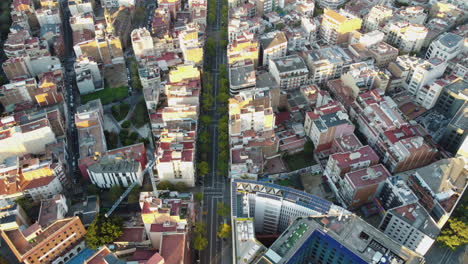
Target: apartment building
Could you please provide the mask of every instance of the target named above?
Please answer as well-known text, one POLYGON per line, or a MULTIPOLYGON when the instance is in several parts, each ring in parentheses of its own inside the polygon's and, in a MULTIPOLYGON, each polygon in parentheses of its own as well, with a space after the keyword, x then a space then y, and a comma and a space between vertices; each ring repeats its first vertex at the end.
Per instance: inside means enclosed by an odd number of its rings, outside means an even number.
POLYGON ((140 61, 141 57, 150 56, 154 55, 153 44, 153 40, 149 31, 145 28, 137 28, 139 29, 134 29, 131 34, 131 39, 132 45, 136 58, 140 61))
POLYGON ((57 263, 67 261, 72 257, 85 248, 84 239, 86 231, 79 218, 77 216, 59 220, 46 227, 34 226, 29 226, 34 228, 30 234, 24 232, 29 229, 22 231, 18 228, 1 230, 1 234, 6 244, 17 258, 19 262, 27 264, 46 263, 57 263))
POLYGON ((174 131, 167 131, 162 132, 156 150, 156 163, 155 167, 157 171, 157 177, 161 180, 166 180, 175 183, 182 182, 192 188, 195 184, 195 131, 180 132, 174 131))
POLYGON ((347 1, 341 0, 319 0, 318 2, 318 6, 323 9, 328 9, 337 10, 339 6, 342 6, 347 1))
POLYGON ((127 7, 131 6, 135 6, 135 0, 101 0, 101 6, 104 8, 118 8, 123 6, 127 7))
POLYGON ((77 130, 79 142, 79 150, 80 160, 98 154, 104 153, 107 149, 106 141, 104 136, 103 117, 104 112, 102 106, 100 99, 96 99, 88 102, 85 104, 78 107, 75 116, 75 125, 77 130))
POLYGON ((91 0, 68 0, 68 5, 71 15, 72 16, 76 16, 77 14, 91 12, 93 11, 93 3, 95 3, 91 0))
POLYGON ((423 46, 424 42, 429 31, 425 26, 417 24, 413 24, 406 21, 399 21, 391 23, 387 23, 383 29, 386 37, 385 41, 391 45, 398 48, 400 52, 407 53, 416 53, 420 51, 423 46))
POLYGON ((275 116, 272 109, 268 103, 261 104, 255 100, 244 98, 240 95, 237 96, 229 100, 229 114, 230 118, 229 123, 230 128, 229 130, 231 136, 240 134, 244 132, 252 130, 256 132, 266 131, 274 129, 275 121, 275 116))
POLYGON ((325 169, 324 174, 328 178, 330 182, 337 182, 344 177, 346 173, 370 167, 379 163, 379 158, 372 148, 367 145, 353 151, 349 151, 345 152, 332 154, 329 158, 325 169))
POLYGON ((313 50, 307 54, 306 60, 311 73, 311 79, 313 83, 318 84, 322 84, 327 81, 331 79, 341 78, 340 77, 344 72, 348 71, 350 65, 354 63, 354 62, 350 55, 344 49, 339 46, 332 46, 316 50, 313 50))
POLYGON ((270 73, 276 81, 276 82, 282 90, 290 90, 298 88, 306 83, 308 76, 309 71, 303 59, 297 55, 289 55, 291 56, 282 57, 275 59, 270 59, 269 66, 269 71, 270 73))
POLYGON ((427 50, 425 58, 428 59, 436 57, 445 60, 443 61, 448 61, 454 58, 464 50, 464 39, 458 35, 449 32, 445 32, 432 42, 427 50))
POLYGON ((304 124, 305 133, 312 141, 314 145, 314 152, 322 152, 330 149, 334 139, 354 133, 354 125, 349 120, 345 109, 337 101, 333 101, 325 105, 315 108, 313 112, 307 112, 304 124))
POLYGON ((104 82, 99 68, 97 62, 93 58, 81 55, 82 56, 77 57, 75 63, 74 67, 75 69, 77 86, 79 90, 80 94, 84 94, 91 93, 99 89, 104 88, 104 82))
POLYGON ((373 59, 375 60, 374 65, 379 68, 386 68, 389 64, 391 62, 395 61, 398 56, 399 52, 400 51, 396 48, 387 43, 383 41, 369 47, 368 50, 373 59))
POLYGON ((253 61, 249 60, 245 60, 236 62, 229 67, 228 72, 229 76, 230 94, 233 95, 237 94, 242 91, 251 89, 255 88, 256 83, 256 79, 255 68, 253 61))
POLYGON ((201 65, 203 60, 203 53, 204 55, 203 49, 205 36, 201 32, 200 26, 195 23, 190 23, 185 25, 185 29, 179 32, 179 43, 184 59, 184 63, 192 63, 195 65, 201 65))
POLYGON ((371 8, 369 12, 364 19, 363 24, 363 29, 367 32, 368 32, 380 29, 385 23, 393 17, 393 11, 391 8, 381 5, 376 5, 371 8))
POLYGON ((287 52, 287 48, 288 44, 286 36, 283 32, 279 31, 275 32, 271 32, 261 37, 259 41, 260 45, 259 60, 262 66, 268 66, 270 60, 275 59, 286 56, 287 52))
POLYGON ((95 164, 87 166, 87 171, 91 181, 95 185, 100 188, 110 188, 113 186, 118 185, 126 188, 136 181, 141 187, 143 180, 143 175, 142 173, 143 169, 138 161, 132 160, 126 160, 124 156, 116 155, 107 155, 99 157, 95 164))
POLYGON ((416 6, 410 6, 401 8, 395 12, 394 16, 396 20, 400 21, 404 21, 408 22, 412 24, 418 24, 422 25, 426 22, 427 14, 425 8, 422 6, 414 5, 416 6))
POLYGON ((54 8, 50 9, 46 8, 42 7, 44 8, 38 9, 35 11, 36 17, 38 21, 40 26, 42 27, 49 24, 61 24, 61 16, 60 9, 58 8, 54 8))
POLYGON ((348 43, 349 35, 352 31, 361 29, 362 20, 359 18, 343 10, 343 9, 337 12, 331 9, 326 9, 323 15, 322 23, 320 29, 320 36, 323 41, 329 45, 335 45, 339 44, 348 43))
POLYGON ((232 65, 237 62, 248 61, 252 61, 256 67, 258 61, 259 55, 258 41, 255 36, 251 33, 244 33, 244 34, 237 36, 235 40, 227 45, 227 51, 228 65, 232 65))

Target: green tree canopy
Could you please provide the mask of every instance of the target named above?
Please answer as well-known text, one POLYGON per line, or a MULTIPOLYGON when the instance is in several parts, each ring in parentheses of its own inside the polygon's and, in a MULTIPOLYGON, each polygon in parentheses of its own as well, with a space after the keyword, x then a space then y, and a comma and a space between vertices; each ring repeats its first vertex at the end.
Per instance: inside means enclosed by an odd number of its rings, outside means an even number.
POLYGON ((437 238, 437 241, 443 245, 453 250, 468 243, 468 214, 466 213, 468 210, 468 205, 467 196, 463 196, 462 200, 454 211, 451 217, 445 225, 440 234, 437 238))
POLYGON ((219 228, 217 234, 219 238, 226 239, 224 238, 229 238, 231 235, 231 226, 229 224, 223 223, 219 226, 219 228))
POLYGON ((311 140, 307 140, 304 146, 304 153, 308 155, 313 155, 314 150, 314 146, 311 140))
POLYGON ((186 192, 188 189, 188 187, 186 183, 182 182, 177 182, 174 186, 174 190, 180 192, 186 192))
POLYGON ((158 190, 172 190, 174 189, 174 185, 170 182, 166 180, 162 181, 157 185, 158 190))
POLYGON ((197 234, 194 241, 194 249, 200 251, 204 250, 207 246, 208 245, 208 241, 206 237, 200 234, 197 234))
POLYGON ((123 228, 122 220, 117 217, 113 217, 107 218, 100 214, 94 219, 94 220, 88 228, 85 238, 87 246, 92 249, 96 249, 103 245, 109 244, 119 237, 123 235, 122 226, 123 228))
POLYGON ((196 194, 195 192, 194 198, 197 202, 201 202, 203 199, 203 193, 201 192, 197 192, 196 194))
POLYGON ((208 174, 209 172, 209 164, 205 161, 203 161, 198 164, 198 175, 200 176, 204 176, 208 174))
POLYGON ((122 194, 124 191, 124 189, 119 185, 115 185, 111 187, 108 193, 109 197, 109 199, 114 201, 118 199, 122 194))
POLYGON ((202 115, 200 119, 201 119, 202 123, 206 126, 207 126, 211 123, 212 119, 211 116, 207 115, 202 115))
POLYGON ((100 193, 100 189, 95 185, 93 184, 91 184, 87 186, 87 193, 90 195, 98 195, 100 193))
POLYGON ((219 216, 226 217, 230 212, 230 207, 224 203, 223 202, 219 202, 217 205, 217 213, 219 216))

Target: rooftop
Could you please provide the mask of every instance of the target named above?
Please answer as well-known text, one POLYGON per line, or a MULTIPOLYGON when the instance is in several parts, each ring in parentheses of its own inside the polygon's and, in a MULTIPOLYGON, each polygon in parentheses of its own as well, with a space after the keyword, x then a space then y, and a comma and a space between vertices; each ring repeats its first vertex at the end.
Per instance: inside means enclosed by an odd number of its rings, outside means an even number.
POLYGON ((376 184, 385 181, 391 175, 385 167, 381 163, 373 166, 351 172, 346 173, 345 177, 353 186, 355 188, 376 184))
POLYGON ((302 218, 302 217, 297 218, 289 227, 273 244, 263 257, 271 262, 265 262, 278 264, 287 263, 296 256, 296 252, 306 243, 312 243, 317 240, 320 241, 330 248, 338 249, 343 255, 347 259, 356 263, 386 263, 393 259, 393 263, 404 264, 413 264, 424 263, 424 258, 416 253, 400 245, 372 226, 354 214, 337 217, 333 216, 323 217, 322 216, 302 218))
POLYGON ((280 73, 286 73, 294 71, 305 70, 303 71, 308 71, 308 69, 303 59, 297 55, 292 55, 288 56, 275 59, 272 60, 275 65, 280 73))
POLYGON ((440 231, 440 230, 434 222, 427 211, 423 207, 417 203, 405 205, 391 209, 388 211, 410 225, 424 233, 432 238, 436 238, 440 231))
POLYGON ((337 164, 338 167, 343 168, 348 168, 352 166, 352 164, 354 164, 366 162, 378 162, 379 158, 372 148, 370 146, 366 145, 354 151, 350 151, 342 153, 336 153, 331 155, 330 158, 336 160, 337 164))

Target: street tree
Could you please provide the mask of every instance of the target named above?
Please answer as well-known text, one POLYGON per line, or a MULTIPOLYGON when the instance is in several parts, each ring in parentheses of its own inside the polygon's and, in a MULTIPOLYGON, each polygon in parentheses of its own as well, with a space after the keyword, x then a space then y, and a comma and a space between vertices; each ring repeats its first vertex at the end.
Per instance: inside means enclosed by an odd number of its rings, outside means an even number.
POLYGON ((208 243, 208 241, 206 237, 200 234, 197 234, 194 241, 194 249, 198 251, 202 251, 203 250, 207 247, 208 243))
POLYGON ((203 124, 203 125, 207 126, 211 123, 212 119, 211 116, 207 115, 202 115, 200 119, 203 124))
POLYGON ((201 192, 197 192, 196 194, 195 192, 194 198, 196 201, 200 203, 203 199, 203 193, 201 192))
POLYGON ((217 234, 219 238, 225 239, 230 237, 231 235, 231 226, 229 224, 223 223, 221 224, 220 225, 217 234))
POLYGON ((209 164, 205 161, 203 161, 198 164, 198 175, 200 176, 204 176, 208 174, 209 172, 209 164))
POLYGON ((229 206, 222 202, 219 202, 217 205, 217 214, 220 216, 225 217, 230 213, 230 209, 229 206))

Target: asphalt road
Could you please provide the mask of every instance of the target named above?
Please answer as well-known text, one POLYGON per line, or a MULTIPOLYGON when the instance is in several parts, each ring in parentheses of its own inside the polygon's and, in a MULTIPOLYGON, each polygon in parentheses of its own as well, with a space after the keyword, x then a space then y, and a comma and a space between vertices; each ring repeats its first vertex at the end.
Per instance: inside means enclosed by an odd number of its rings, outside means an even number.
POLYGON ((81 191, 78 185, 73 183, 78 182, 81 177, 78 169, 79 149, 77 132, 74 123, 74 116, 77 108, 80 104, 80 97, 78 89, 76 85, 76 78, 74 68, 75 57, 73 47, 72 30, 69 22, 70 14, 69 8, 66 0, 60 0, 62 15, 64 21, 63 26, 65 50, 65 57, 63 63, 65 70, 65 88, 66 98, 65 111, 67 145, 68 161, 67 161, 69 177, 72 181, 72 193, 78 193, 81 191))
MULTIPOLYGON (((214 104, 212 109, 209 114, 212 118, 212 122, 209 127, 212 143, 212 148, 209 156, 210 172, 204 179, 203 191, 204 195, 203 204, 203 211, 207 213, 203 215, 203 220, 207 226, 208 246, 205 250, 201 252, 201 263, 212 264, 223 263, 221 264, 232 263, 231 239, 224 240, 217 238, 218 226, 225 221, 230 224, 230 218, 225 219, 217 214, 217 203, 222 202, 228 205, 230 204, 230 193, 229 182, 226 175, 221 175, 217 173, 217 160, 219 151, 218 146, 218 121, 220 117, 216 100, 214 100, 214 104)), ((218 92, 218 74, 219 65, 225 62, 226 58, 226 51, 219 46, 220 36, 221 20, 220 16, 221 6, 221 1, 217 0, 217 6, 216 8, 217 16, 215 25, 207 26, 207 37, 214 37, 216 41, 216 55, 214 59, 210 58, 209 63, 211 67, 210 71, 213 78, 213 98, 216 99, 218 92)))

